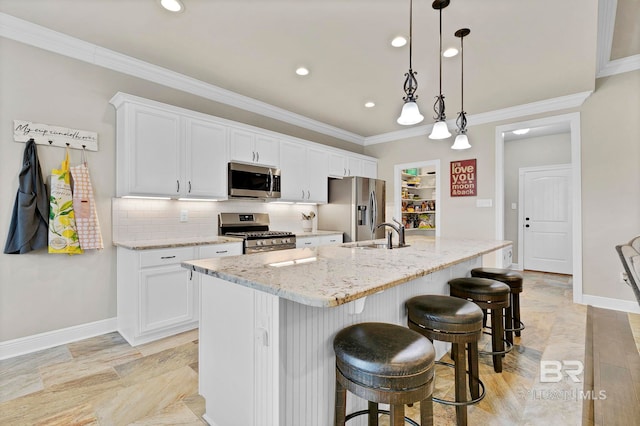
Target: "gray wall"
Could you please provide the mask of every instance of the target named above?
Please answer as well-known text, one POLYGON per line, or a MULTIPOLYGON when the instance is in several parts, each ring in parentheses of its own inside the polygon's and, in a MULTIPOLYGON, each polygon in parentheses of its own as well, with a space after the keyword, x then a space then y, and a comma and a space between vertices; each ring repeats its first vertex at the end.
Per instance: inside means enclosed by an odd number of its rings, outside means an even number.
MULTIPOLYGON (((355 152, 362 153, 363 147, 210 101, 201 98, 0 37, 0 157, 3 163, 0 174, 0 243, 4 249, 18 183, 18 173, 21 168, 24 144, 13 142, 13 120, 17 119, 97 132, 99 151, 87 153, 105 247, 102 251, 89 251, 85 254, 74 256, 48 254, 43 250, 23 255, 0 254, 0 342, 26 336, 116 317, 116 285, 115 252, 111 239, 111 199, 115 194, 115 109, 108 103, 112 96, 120 91, 237 121, 355 152)), ((43 174, 48 175, 51 169, 59 166, 64 154, 63 148, 37 146, 43 174)), ((71 150, 71 163, 79 162, 79 151, 71 150)))
POLYGON ((569 164, 571 160, 571 144, 570 133, 551 135, 510 141, 506 141, 504 145, 504 182, 505 186, 504 201, 504 223, 505 239, 513 242, 513 263, 519 263, 518 244, 518 213, 520 208, 519 203, 519 169, 523 167, 530 167, 563 164, 569 164), (514 210, 510 208, 512 203, 516 203, 518 208, 514 210))

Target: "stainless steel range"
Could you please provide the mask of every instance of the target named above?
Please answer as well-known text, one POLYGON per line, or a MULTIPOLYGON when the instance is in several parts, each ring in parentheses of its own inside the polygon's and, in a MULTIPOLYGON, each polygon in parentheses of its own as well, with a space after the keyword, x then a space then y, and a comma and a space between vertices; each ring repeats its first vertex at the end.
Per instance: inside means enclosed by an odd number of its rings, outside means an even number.
POLYGON ((279 250, 291 249, 296 247, 296 239, 295 234, 287 231, 270 231, 269 228, 270 221, 267 213, 219 213, 219 235, 238 237, 244 239, 243 249, 245 254, 279 250))

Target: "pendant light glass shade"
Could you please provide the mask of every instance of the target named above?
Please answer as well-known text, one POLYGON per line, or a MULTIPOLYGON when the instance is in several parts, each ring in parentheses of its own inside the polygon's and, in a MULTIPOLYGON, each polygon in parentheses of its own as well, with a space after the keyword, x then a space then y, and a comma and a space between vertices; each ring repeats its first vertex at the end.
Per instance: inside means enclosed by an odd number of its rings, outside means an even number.
POLYGON ((403 88, 406 95, 403 99, 405 103, 404 104, 400 116, 397 120, 397 123, 401 125, 413 125, 421 122, 425 118, 420 113, 417 105, 415 101, 418 97, 415 93, 418 87, 418 83, 415 76, 417 73, 412 70, 412 0, 410 0, 410 20, 409 43, 409 69, 405 76, 406 77, 403 88))
POLYGON ((401 116, 397 119, 397 123, 403 125, 411 125, 419 123, 424 120, 424 116, 420 114, 418 106, 415 102, 411 101, 406 101, 402 108, 401 116))
POLYGON ((466 134, 459 134, 455 139, 454 143, 451 147, 451 149, 457 150, 461 150, 471 148, 471 146, 469 143, 468 138, 466 134))
POLYGON ((438 140, 439 139, 445 139, 451 136, 447 126, 446 121, 437 121, 433 126, 432 132, 429 136, 430 139, 438 140))
POLYGON ((455 140, 451 148, 455 150, 459 150, 471 148, 466 134, 467 130, 467 124, 466 113, 463 106, 464 96, 464 56, 463 41, 464 37, 471 33, 468 28, 464 28, 455 32, 455 36, 460 38, 461 44, 460 52, 461 50, 461 111, 460 111, 456 121, 458 135, 455 140))
POLYGON ((439 139, 445 139, 451 136, 446 123, 445 107, 444 96, 442 92, 442 9, 446 8, 449 4, 451 0, 434 0, 432 4, 432 8, 439 11, 439 93, 434 104, 435 117, 436 121, 429 136, 430 139, 438 140, 439 139))

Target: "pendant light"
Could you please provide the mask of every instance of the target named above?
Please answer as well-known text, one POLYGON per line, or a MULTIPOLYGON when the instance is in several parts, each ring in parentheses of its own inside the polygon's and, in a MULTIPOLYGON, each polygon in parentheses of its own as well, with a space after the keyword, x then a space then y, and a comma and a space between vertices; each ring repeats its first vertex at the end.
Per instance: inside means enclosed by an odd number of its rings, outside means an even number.
POLYGON ((405 75, 404 90, 407 96, 403 97, 404 103, 400 116, 397 120, 397 123, 401 125, 413 125, 421 122, 425 117, 420 114, 416 101, 417 95, 414 96, 418 86, 415 76, 416 72, 412 71, 412 0, 410 0, 410 20, 409 43, 409 71, 405 75))
POLYGON ((428 138, 433 139, 444 139, 452 136, 447 127, 446 121, 444 97, 442 93, 442 9, 446 8, 449 4, 451 0, 435 0, 432 4, 433 9, 439 10, 439 25, 440 31, 439 38, 439 94, 436 98, 436 102, 434 104, 434 110, 436 114, 436 123, 434 123, 432 131, 428 138))
POLYGON ((464 56, 463 41, 464 37, 470 34, 470 29, 464 28, 455 32, 455 36, 460 38, 461 46, 461 111, 456 120, 457 130, 458 136, 456 136, 454 143, 451 148, 457 150, 459 150, 471 148, 466 134, 467 130, 466 128, 467 122, 466 115, 463 104, 464 98, 464 56))

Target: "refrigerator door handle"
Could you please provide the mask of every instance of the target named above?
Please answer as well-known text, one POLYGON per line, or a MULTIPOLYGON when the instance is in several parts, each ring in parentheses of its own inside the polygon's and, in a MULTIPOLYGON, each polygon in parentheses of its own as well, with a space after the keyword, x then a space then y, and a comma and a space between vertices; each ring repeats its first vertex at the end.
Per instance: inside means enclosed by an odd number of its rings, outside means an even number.
POLYGON ((371 191, 369 195, 369 208, 371 212, 370 217, 370 221, 369 225, 373 239, 375 232, 375 228, 377 221, 377 206, 376 195, 374 191, 371 191))

